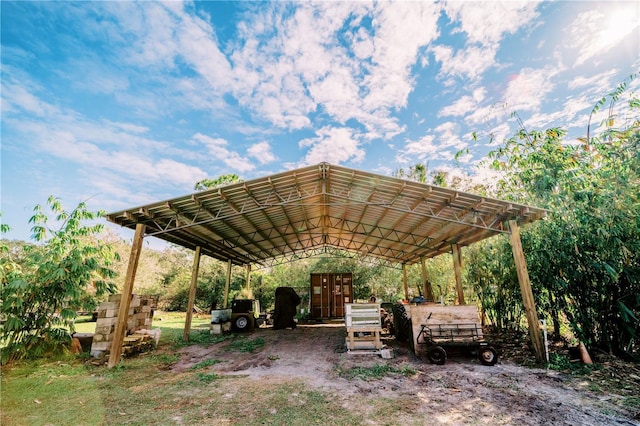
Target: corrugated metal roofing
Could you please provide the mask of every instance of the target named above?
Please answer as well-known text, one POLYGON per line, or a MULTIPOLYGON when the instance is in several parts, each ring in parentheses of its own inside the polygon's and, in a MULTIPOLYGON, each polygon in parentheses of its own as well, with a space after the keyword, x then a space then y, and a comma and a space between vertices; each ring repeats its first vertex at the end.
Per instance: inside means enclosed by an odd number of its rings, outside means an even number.
POLYGON ((192 249, 200 245, 203 254, 236 264, 271 264, 275 261, 289 260, 307 253, 315 254, 336 250, 343 250, 393 263, 412 264, 449 251, 452 244, 467 245, 499 233, 507 232, 506 220, 515 220, 521 225, 544 217, 546 210, 453 190, 347 168, 326 163, 316 165, 230 185, 108 214, 108 221, 134 229, 139 222, 146 225, 146 236, 153 236, 192 249))

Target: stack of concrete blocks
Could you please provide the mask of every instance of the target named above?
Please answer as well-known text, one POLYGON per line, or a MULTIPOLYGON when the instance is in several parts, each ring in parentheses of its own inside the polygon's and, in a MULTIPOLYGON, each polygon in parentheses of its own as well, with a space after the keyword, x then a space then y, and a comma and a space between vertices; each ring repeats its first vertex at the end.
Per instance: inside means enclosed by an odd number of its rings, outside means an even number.
MULTIPOLYGON (((108 301, 101 303, 98 309, 98 317, 91 347, 91 356, 95 358, 100 358, 110 351, 118 318, 119 307, 122 296, 121 294, 110 295, 108 301)), ((153 299, 149 298, 142 298, 134 294, 131 300, 128 314, 126 336, 133 334, 138 330, 144 329, 150 330, 152 326, 152 307, 153 299)))

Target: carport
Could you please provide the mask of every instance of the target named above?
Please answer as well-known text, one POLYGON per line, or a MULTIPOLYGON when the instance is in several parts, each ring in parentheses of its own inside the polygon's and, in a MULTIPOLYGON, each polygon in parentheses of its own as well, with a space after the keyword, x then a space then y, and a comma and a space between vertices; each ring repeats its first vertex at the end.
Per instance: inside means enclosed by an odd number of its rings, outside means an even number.
POLYGON ((544 349, 538 319, 519 234, 519 226, 543 218, 547 212, 543 209, 329 164, 310 166, 108 214, 109 221, 135 230, 108 367, 118 365, 126 326, 126 320, 143 239, 152 236, 191 249, 195 252, 184 336, 188 340, 200 259, 203 254, 227 263, 227 283, 224 303, 226 308, 232 264, 246 266, 248 281, 252 267, 260 268, 321 254, 341 251, 402 268, 405 294, 408 299, 406 266, 421 262, 425 296, 431 292, 426 275, 425 260, 446 253, 452 253, 458 304, 465 304, 462 290, 461 247, 501 233, 509 234, 531 338, 537 359, 544 360, 544 349))

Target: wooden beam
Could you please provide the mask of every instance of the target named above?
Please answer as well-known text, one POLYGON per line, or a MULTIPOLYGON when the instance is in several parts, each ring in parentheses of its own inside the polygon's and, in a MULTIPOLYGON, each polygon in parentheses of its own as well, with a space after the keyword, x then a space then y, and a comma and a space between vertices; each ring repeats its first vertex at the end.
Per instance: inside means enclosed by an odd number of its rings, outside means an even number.
POLYGON ((451 245, 452 251, 454 267, 454 271, 456 283, 456 287, 457 299, 459 305, 466 305, 463 289, 462 276, 462 260, 461 249, 458 244, 451 245))
POLYGON ((428 300, 435 302, 435 297, 431 283, 428 278, 426 267, 426 258, 421 257, 421 271, 423 286, 423 297, 428 300))
POLYGON ((112 368, 119 364, 122 353, 122 347, 126 331, 129 310, 135 278, 146 226, 141 223, 137 223, 135 232, 132 244, 128 266, 118 312, 117 320, 108 360, 108 368, 112 368))
POLYGON ((409 301, 408 286, 407 272, 406 268, 406 264, 403 263, 402 266, 403 282, 405 298, 406 301, 409 301))
POLYGON ((225 287, 224 296, 223 308, 226 309, 228 306, 229 288, 230 290, 231 273, 232 263, 230 259, 228 262, 227 268, 226 281, 225 287))
POLYGON ((249 290, 250 290, 251 284, 251 264, 247 264, 246 266, 245 264, 246 272, 246 289, 249 290))
POLYGON ((195 252, 191 278, 191 284, 189 294, 187 310, 186 315, 185 325, 183 335, 183 340, 188 343, 189 337, 192 320, 195 298, 196 291, 198 278, 199 268, 201 253, 201 247, 197 245, 195 252))
POLYGON ((545 353, 540 326, 527 268, 526 260, 524 256, 518 225, 514 219, 509 222, 511 234, 511 244, 514 258, 524 306, 528 324, 530 336, 537 360, 541 362, 545 360, 545 353))

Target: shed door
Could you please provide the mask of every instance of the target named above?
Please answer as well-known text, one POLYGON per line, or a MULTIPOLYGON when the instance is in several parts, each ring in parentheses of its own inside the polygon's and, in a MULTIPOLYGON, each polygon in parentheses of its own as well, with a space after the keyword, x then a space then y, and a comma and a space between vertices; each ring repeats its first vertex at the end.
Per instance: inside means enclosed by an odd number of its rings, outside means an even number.
POLYGON ((329 275, 325 274, 313 274, 311 277, 312 290, 311 303, 311 314, 313 318, 329 318, 331 313, 330 308, 331 303, 329 275))

